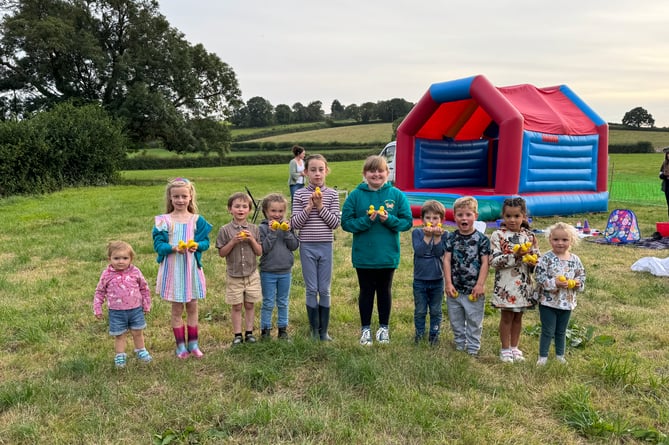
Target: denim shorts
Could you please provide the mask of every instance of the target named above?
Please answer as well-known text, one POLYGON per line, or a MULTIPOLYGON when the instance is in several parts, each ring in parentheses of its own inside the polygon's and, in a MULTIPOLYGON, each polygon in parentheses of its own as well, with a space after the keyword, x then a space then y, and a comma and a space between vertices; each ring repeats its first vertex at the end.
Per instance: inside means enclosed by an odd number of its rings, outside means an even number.
POLYGON ((130 330, 141 330, 146 328, 146 323, 143 310, 141 306, 136 308, 127 310, 109 310, 109 334, 113 336, 118 336, 130 330))

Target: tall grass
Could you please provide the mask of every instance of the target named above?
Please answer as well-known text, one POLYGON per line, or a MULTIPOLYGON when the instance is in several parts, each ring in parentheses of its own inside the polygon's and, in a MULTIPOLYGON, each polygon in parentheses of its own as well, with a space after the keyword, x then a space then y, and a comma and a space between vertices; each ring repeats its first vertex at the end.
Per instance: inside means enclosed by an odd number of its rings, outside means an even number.
MULTIPOLYGON (((664 443, 669 427, 669 340, 665 321, 669 308, 667 279, 631 272, 629 265, 643 256, 666 256, 666 252, 583 243, 576 249, 588 272, 587 289, 572 317, 579 327, 592 328, 593 335, 611 338, 613 343, 591 341, 568 351, 568 366, 534 367, 538 349, 538 337, 524 332, 521 342, 529 361, 508 366, 499 362, 498 313, 490 310, 485 318, 481 357, 477 360, 453 350, 447 320, 440 346, 413 345, 412 258, 409 232, 402 235, 402 260, 395 277, 390 345, 362 349, 358 344, 357 279, 350 262, 350 234, 336 231, 331 333, 336 340, 329 345, 309 340, 300 265, 294 267, 290 309, 290 343, 274 341, 232 349, 229 307, 224 304, 225 264, 212 249, 203 256, 210 293, 200 307, 203 360, 176 361, 170 325, 170 306, 156 299, 147 320, 146 340, 155 362, 143 367, 134 360, 120 373, 113 367, 113 340, 108 336, 106 323, 95 321, 91 308, 94 287, 106 263, 104 248, 108 239, 123 238, 134 245, 139 265, 153 289, 157 270, 150 237, 153 215, 163 212, 165 179, 179 175, 191 178, 196 185, 201 212, 216 228, 230 220, 225 205, 228 196, 247 185, 258 198, 271 191, 287 191, 286 167, 262 166, 205 169, 125 172, 123 184, 102 188, 78 188, 38 197, 14 197, 0 201, 3 223, 0 277, 0 444, 93 444, 200 443, 204 444, 299 443, 439 444, 444 443, 664 443)), ((361 162, 332 163, 328 184, 349 191, 360 181, 361 162)), ((640 218, 642 234, 649 235, 666 214, 666 208, 639 204, 631 206, 640 218)), ((573 222, 587 218, 593 227, 602 228, 606 213, 559 218, 573 222)), ((543 228, 558 218, 535 218, 534 227, 543 228)), ((538 324, 536 311, 526 314, 525 326, 538 324)), ((622 165, 637 165, 635 160, 620 156, 622 165)), ((654 157, 645 174, 656 169, 654 157)), ((540 239, 542 252, 549 246, 540 239)))

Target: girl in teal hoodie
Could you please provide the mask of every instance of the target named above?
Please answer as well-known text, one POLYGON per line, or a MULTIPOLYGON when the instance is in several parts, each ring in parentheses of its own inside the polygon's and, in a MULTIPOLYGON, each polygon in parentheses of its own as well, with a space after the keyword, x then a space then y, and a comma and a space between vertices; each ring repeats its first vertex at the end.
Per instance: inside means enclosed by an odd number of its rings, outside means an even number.
POLYGON ((400 263, 400 232, 409 230, 414 225, 410 207, 406 197, 400 190, 387 183, 389 171, 385 158, 378 156, 369 156, 365 162, 363 169, 364 182, 351 192, 343 205, 341 223, 343 230, 353 234, 352 253, 352 262, 356 270, 360 287, 359 306, 362 330, 360 345, 372 345, 371 324, 375 293, 377 298, 379 326, 375 336, 379 343, 389 343, 389 322, 392 300, 391 292, 393 275, 400 263))

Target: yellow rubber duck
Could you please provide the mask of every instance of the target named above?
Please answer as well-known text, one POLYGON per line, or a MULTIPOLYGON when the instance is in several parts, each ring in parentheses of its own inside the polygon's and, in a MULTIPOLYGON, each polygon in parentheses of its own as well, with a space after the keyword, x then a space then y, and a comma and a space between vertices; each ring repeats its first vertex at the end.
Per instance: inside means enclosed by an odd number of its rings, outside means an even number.
POLYGON ((285 221, 284 221, 279 225, 280 229, 284 231, 288 231, 290 228, 289 224, 285 221))

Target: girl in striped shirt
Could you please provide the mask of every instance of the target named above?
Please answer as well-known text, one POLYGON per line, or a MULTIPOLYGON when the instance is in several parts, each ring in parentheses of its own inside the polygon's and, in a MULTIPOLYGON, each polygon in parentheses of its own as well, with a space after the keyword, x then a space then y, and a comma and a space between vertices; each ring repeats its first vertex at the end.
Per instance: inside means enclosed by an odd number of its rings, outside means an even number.
POLYGON ((306 306, 312 337, 324 341, 333 340, 328 334, 331 301, 330 292, 333 264, 333 231, 340 225, 340 205, 337 191, 326 186, 325 179, 329 172, 327 161, 321 154, 314 154, 305 158, 305 174, 308 180, 308 186, 295 191, 292 207, 291 226, 298 231, 300 258, 306 290, 306 306))

